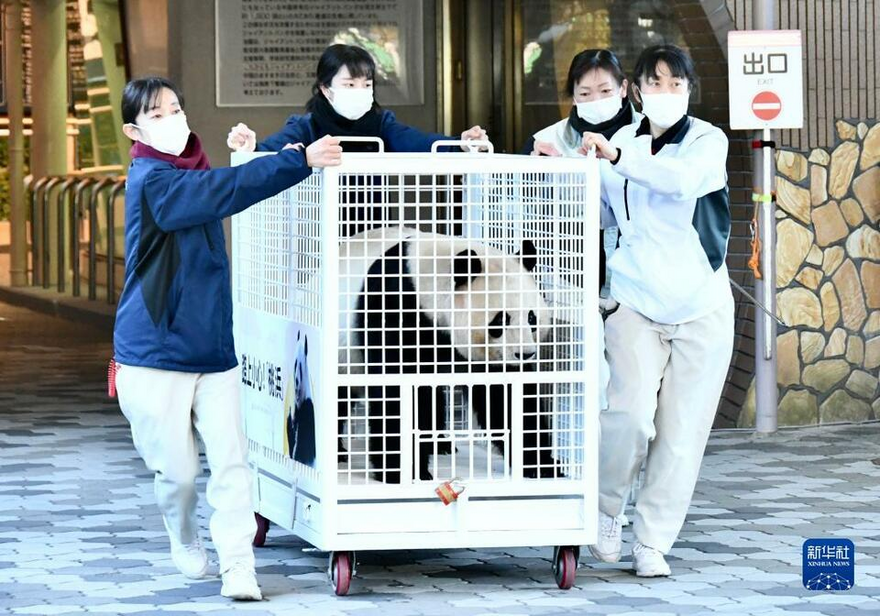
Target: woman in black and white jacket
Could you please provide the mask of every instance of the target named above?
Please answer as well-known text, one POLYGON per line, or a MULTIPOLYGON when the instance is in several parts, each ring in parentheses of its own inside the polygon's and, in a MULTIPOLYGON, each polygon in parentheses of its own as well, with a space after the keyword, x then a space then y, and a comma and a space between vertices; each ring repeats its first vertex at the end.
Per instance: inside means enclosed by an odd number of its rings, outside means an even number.
POLYGON ((721 129, 687 114, 688 98, 696 79, 692 61, 684 51, 670 44, 647 48, 635 64, 634 95, 640 100, 646 119, 618 131, 610 140, 598 133, 586 133, 581 141, 584 150, 595 147, 599 156, 610 162, 602 165, 603 205, 611 210, 620 230, 620 245, 609 261, 612 298, 621 305, 606 321, 606 347, 611 370, 607 410, 601 413, 599 487, 600 529, 598 543, 590 549, 601 561, 616 562, 621 555, 621 517, 630 486, 644 461, 645 478, 635 504, 633 562, 637 575, 649 577, 671 575, 664 556, 672 547, 685 520, 733 350, 734 304, 725 263, 730 224, 726 169, 728 141, 721 129))

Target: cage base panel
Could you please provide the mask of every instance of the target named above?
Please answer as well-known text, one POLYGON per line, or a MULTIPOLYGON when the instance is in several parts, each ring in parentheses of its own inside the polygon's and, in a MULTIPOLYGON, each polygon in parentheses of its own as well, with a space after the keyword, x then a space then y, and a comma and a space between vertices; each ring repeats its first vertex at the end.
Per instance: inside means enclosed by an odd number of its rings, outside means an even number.
POLYGON ((579 528, 583 528, 590 522, 584 517, 585 506, 584 497, 512 499, 486 498, 467 498, 465 491, 458 501, 447 506, 436 497, 431 501, 404 501, 339 503, 336 508, 337 528, 339 533, 428 533, 432 532, 467 533, 477 533, 489 531, 509 531, 532 532, 579 528))
POLYGON ((379 551, 424 549, 431 550, 502 548, 574 546, 583 546, 595 544, 597 536, 596 530, 568 529, 545 531, 487 531, 464 533, 460 532, 376 533, 367 534, 363 533, 341 534, 325 537, 312 533, 306 528, 301 533, 298 527, 293 529, 287 529, 322 552, 343 551, 379 551))
POLYGON ((458 501, 446 506, 435 496, 431 499, 342 500, 336 503, 320 502, 301 492, 278 489, 267 489, 265 485, 255 509, 262 515, 321 549, 336 550, 496 547, 555 545, 584 545, 595 541, 597 524, 597 504, 594 499, 579 495, 509 497, 505 496, 460 496, 458 501), (324 526, 328 519, 334 526, 335 532, 324 526))

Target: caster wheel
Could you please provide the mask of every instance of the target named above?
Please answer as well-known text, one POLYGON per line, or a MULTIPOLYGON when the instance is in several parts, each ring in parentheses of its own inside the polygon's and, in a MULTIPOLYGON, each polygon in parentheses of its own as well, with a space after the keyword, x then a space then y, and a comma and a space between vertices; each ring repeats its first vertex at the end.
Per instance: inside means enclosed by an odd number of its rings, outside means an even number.
POLYGON ((350 587, 353 570, 353 553, 349 552, 333 552, 330 556, 330 564, 329 573, 331 586, 337 596, 344 596, 348 594, 350 587))
POLYGON ((555 550, 554 568, 555 579, 559 588, 565 590, 571 589, 574 585, 576 574, 578 559, 577 549, 570 547, 560 547, 555 550))
POLYGON ((267 538, 267 534, 270 526, 270 521, 258 513, 254 513, 257 526, 257 530, 254 537, 253 542, 253 547, 264 547, 267 538))

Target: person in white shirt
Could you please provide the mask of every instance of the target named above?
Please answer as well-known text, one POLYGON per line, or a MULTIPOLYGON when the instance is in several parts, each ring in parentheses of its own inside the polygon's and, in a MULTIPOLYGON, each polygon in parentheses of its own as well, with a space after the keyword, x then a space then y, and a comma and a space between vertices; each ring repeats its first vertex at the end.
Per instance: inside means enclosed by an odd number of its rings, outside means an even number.
POLYGON ((605 321, 607 353, 611 370, 607 410, 600 413, 599 494, 599 542, 590 548, 596 559, 614 563, 621 557, 621 516, 632 482, 644 462, 646 475, 635 502, 633 564, 637 576, 668 576, 671 572, 664 558, 678 537, 690 504, 704 452, 730 362, 734 335, 734 306, 725 260, 730 232, 730 217, 726 170, 728 141, 721 129, 687 114, 688 98, 696 80, 693 62, 683 50, 669 44, 644 49, 634 69, 634 97, 640 102, 646 118, 639 124, 626 126, 609 139, 598 133, 586 133, 582 140, 583 152, 594 146, 598 156, 610 162, 602 165, 603 204, 615 218, 621 234, 619 247, 610 259, 611 297, 621 305, 605 321))
MULTIPOLYGON (((566 94, 572 97, 572 107, 567 117, 537 132, 530 138, 523 151, 532 155, 575 157, 584 156, 579 150, 585 133, 595 132, 610 138, 622 128, 640 121, 643 117, 635 111, 627 96, 628 82, 626 75, 616 55, 608 49, 586 49, 575 55, 571 62, 566 81, 566 94)), ((609 377, 609 368, 605 357, 604 334, 601 317, 597 315, 599 367, 599 409, 607 408, 606 390, 609 377)), ((604 287, 606 266, 605 260, 604 237, 600 232, 599 248, 599 288, 604 287)), ((600 298, 600 305, 604 308, 607 300, 600 298)))

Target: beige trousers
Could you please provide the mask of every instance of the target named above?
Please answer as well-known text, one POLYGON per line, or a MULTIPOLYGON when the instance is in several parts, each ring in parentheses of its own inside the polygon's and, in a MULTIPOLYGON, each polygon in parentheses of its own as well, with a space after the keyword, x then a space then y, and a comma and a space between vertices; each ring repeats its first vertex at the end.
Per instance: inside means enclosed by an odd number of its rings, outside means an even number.
POLYGON ((611 375, 608 391, 608 408, 600 413, 599 509, 608 515, 615 516, 622 513, 633 482, 644 461, 645 467, 644 483, 638 492, 633 527, 637 541, 665 553, 670 550, 683 525, 695 487, 705 448, 731 360, 734 331, 734 302, 732 296, 721 308, 702 318, 680 325, 659 324, 622 305, 605 322, 606 346, 611 375))

